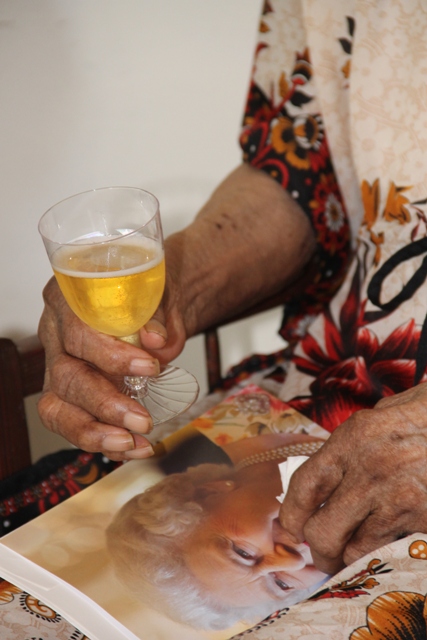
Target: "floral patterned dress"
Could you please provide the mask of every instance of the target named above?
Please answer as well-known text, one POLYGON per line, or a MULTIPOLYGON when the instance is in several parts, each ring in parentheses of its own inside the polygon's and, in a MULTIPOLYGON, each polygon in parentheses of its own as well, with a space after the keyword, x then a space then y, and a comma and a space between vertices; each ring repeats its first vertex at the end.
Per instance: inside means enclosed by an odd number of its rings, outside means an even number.
POLYGON ((380 398, 406 390, 427 379, 427 282, 427 42, 427 6, 420 0, 265 0, 241 138, 245 162, 267 172, 289 192, 310 219, 317 240, 319 269, 316 281, 297 299, 287 306, 281 333, 295 347, 279 396, 330 432, 358 409, 373 407, 380 398))
MULTIPOLYGON (((373 407, 380 398, 401 392, 427 380, 427 3, 421 0, 265 0, 241 139, 245 161, 269 174, 290 192, 310 219, 318 242, 319 280, 286 310, 281 333, 294 347, 269 357, 253 357, 230 373, 230 381, 240 381, 259 366, 270 367, 265 377, 274 380, 276 394, 330 433, 356 410, 373 407)), ((415 534, 375 551, 342 571, 308 600, 279 612, 238 637, 260 640, 307 639, 391 640, 427 638, 427 535, 415 534)))

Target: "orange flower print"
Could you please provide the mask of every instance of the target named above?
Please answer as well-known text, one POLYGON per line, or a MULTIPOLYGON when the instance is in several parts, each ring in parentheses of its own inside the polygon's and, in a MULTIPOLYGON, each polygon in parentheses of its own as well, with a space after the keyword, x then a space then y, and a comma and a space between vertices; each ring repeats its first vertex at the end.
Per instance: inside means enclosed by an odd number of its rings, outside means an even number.
MULTIPOLYGON (((374 233, 373 228, 378 218, 380 198, 380 185, 378 177, 371 185, 368 181, 364 180, 361 185, 361 192, 364 209, 364 218, 363 223, 369 231, 370 239, 375 246, 374 266, 376 266, 380 263, 381 257, 381 246, 384 242, 384 232, 374 233)), ((411 187, 398 187, 392 182, 390 186, 385 207, 383 213, 384 219, 390 222, 396 220, 401 224, 409 222, 411 218, 407 205, 411 202, 401 193, 411 187)))
POLYGON ((35 617, 54 622, 58 622, 61 618, 60 614, 59 614, 50 607, 46 605, 39 600, 35 597, 30 595, 26 595, 25 600, 21 600, 21 606, 29 612, 37 616, 35 617))
POLYGON ((361 187, 361 192, 364 209, 364 223, 370 230, 376 221, 378 214, 380 191, 379 179, 377 178, 371 186, 366 180, 363 181, 361 187))
POLYGON ((205 418, 203 417, 199 417, 192 421, 192 425, 195 429, 204 430, 212 429, 214 423, 212 419, 205 418))
POLYGON ((279 80, 279 91, 280 95, 284 100, 289 95, 290 89, 290 85, 284 72, 282 72, 282 73, 279 80))
POLYGON ((427 543, 422 539, 412 542, 408 550, 410 557, 416 559, 427 560, 427 543))
POLYGON ((401 194, 412 187, 397 187, 393 181, 390 186, 383 215, 386 220, 390 222, 397 220, 400 224, 404 224, 410 222, 411 216, 406 206, 411 203, 406 197, 401 194))
POLYGON ((293 120, 283 116, 278 119, 271 132, 271 140, 273 149, 279 154, 283 154, 288 162, 300 169, 308 169, 310 165, 308 157, 304 154, 300 157, 296 154, 297 146, 293 130, 293 120))
POLYGON ((345 79, 348 80, 349 76, 350 76, 351 64, 351 60, 347 60, 345 64, 342 66, 341 71, 345 79))
POLYGON ((13 601, 14 595, 22 593, 21 589, 12 584, 5 580, 0 580, 0 605, 9 603, 13 601))
POLYGON ((381 246, 384 242, 384 233, 382 232, 378 233, 380 234, 375 234, 373 230, 370 230, 370 240, 372 241, 376 248, 374 259, 374 265, 377 267, 381 259, 381 246))
POLYGON ((233 439, 230 435, 225 433, 222 433, 215 437, 214 442, 219 446, 223 446, 233 441, 233 439))
POLYGON ((417 593, 403 592, 389 592, 378 597, 368 606, 366 611, 367 625, 353 631, 349 640, 416 640, 426 637, 426 621, 424 612, 425 606, 425 596, 417 593))
POLYGON ((364 209, 364 218, 363 223, 369 231, 371 241, 375 246, 374 266, 376 266, 380 263, 381 257, 381 246, 384 242, 384 236, 383 232, 376 234, 372 229, 378 217, 380 194, 380 187, 379 180, 378 178, 370 185, 368 181, 364 180, 361 185, 361 192, 364 209))
POLYGON ((312 159, 310 153, 319 151, 322 145, 324 139, 323 124, 319 116, 307 114, 302 114, 294 119, 284 116, 280 116, 276 121, 272 128, 271 135, 271 142, 273 150, 279 155, 283 155, 288 163, 297 169, 308 170, 311 166, 312 159))

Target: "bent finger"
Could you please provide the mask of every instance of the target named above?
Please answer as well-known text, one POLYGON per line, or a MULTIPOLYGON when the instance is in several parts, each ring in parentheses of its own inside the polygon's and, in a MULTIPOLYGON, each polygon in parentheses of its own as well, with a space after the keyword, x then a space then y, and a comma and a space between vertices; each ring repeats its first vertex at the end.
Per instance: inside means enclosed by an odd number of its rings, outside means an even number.
MULTIPOLYGON (((152 428, 152 421, 148 411, 135 400, 121 392, 113 382, 105 377, 105 375, 83 361, 63 355, 56 359, 52 368, 47 371, 47 383, 46 390, 51 392, 62 401, 80 408, 100 422, 121 427, 140 433, 148 433, 152 428)), ((61 417, 59 413, 55 418, 59 429, 61 417)), ((121 377, 116 381, 120 385, 124 384, 121 377)))
POLYGON ((67 354, 90 363, 112 376, 138 375, 147 376, 156 376, 160 371, 158 360, 153 356, 143 349, 118 338, 99 333, 83 325, 84 327, 70 328, 64 337, 63 347, 67 354), (76 329, 80 340, 78 346, 76 340, 76 329))
POLYGON ((49 391, 42 394, 38 404, 40 415, 45 426, 51 431, 60 435, 80 449, 90 452, 101 452, 112 460, 125 460, 137 457, 149 457, 153 452, 151 445, 142 435, 130 433, 127 429, 113 426, 96 420, 93 416, 79 407, 64 402, 53 393, 49 391))
POLYGON ((314 563, 319 570, 329 574, 333 574, 340 570, 345 564, 345 550, 349 541, 371 512, 371 501, 367 488, 361 490, 360 485, 356 487, 348 487, 344 481, 321 507, 312 514, 307 520, 304 527, 304 537, 310 547, 314 563))
POLYGON ((377 549, 416 532, 427 533, 427 514, 422 510, 415 509, 411 512, 396 514, 384 514, 381 509, 371 514, 363 523, 348 542, 343 555, 345 564, 350 564, 367 554, 377 549))
POLYGON ((140 331, 140 335, 142 348, 147 350, 152 356, 157 358, 163 364, 169 363, 179 355, 184 347, 187 337, 183 323, 182 317, 178 314, 176 310, 169 312, 167 319, 163 307, 159 307, 155 315, 140 331))
POLYGON ((279 513, 280 524, 296 542, 303 542, 305 538, 304 528, 307 521, 331 495, 343 479, 343 470, 341 465, 325 445, 320 450, 296 470, 291 479, 288 491, 282 504, 279 513))
POLYGON ((162 349, 166 344, 168 336, 166 326, 165 316, 162 308, 159 308, 154 316, 147 322, 145 326, 140 329, 140 333, 141 343, 144 349, 155 350, 162 349))

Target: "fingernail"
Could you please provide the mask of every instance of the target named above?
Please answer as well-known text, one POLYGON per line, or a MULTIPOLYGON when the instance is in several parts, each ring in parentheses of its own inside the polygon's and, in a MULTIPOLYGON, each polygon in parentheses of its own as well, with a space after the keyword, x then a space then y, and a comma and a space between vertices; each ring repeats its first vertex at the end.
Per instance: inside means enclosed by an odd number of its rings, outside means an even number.
POLYGON ((154 453, 153 447, 149 444, 142 446, 127 452, 125 454, 126 459, 141 459, 151 457, 154 453))
POLYGON ((165 339, 165 341, 167 337, 167 333, 165 327, 158 321, 154 319, 150 319, 146 324, 144 328, 149 333, 155 333, 159 335, 165 339))
POLYGON ((114 451, 118 452, 122 451, 126 451, 134 449, 134 441, 131 434, 122 433, 124 434, 110 434, 105 436, 102 443, 103 450, 108 451, 114 451))
POLYGON ((143 376, 157 376, 160 372, 160 366, 158 360, 153 358, 135 358, 130 363, 130 372, 132 375, 143 376))
POLYGON ((124 416, 123 423, 124 427, 130 431, 134 431, 138 433, 148 433, 152 430, 153 426, 151 417, 136 412, 128 411, 124 416))

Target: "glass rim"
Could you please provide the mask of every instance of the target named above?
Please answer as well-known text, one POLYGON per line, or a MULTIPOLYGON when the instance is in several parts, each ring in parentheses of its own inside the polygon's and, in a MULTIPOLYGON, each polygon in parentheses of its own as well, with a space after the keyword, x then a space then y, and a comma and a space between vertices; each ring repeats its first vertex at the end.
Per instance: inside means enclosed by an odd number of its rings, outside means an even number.
POLYGON ((82 196, 98 192, 104 192, 117 190, 141 192, 150 196, 156 205, 156 210, 152 216, 142 225, 135 229, 118 237, 107 239, 98 243, 100 244, 114 242, 121 238, 129 237, 138 232, 151 223, 156 216, 160 214, 160 204, 158 198, 152 193, 147 190, 140 187, 120 186, 109 186, 90 189, 73 194, 62 199, 49 207, 42 215, 38 223, 38 231, 42 238, 51 243, 63 246, 73 244, 74 246, 91 244, 87 241, 81 241, 59 242, 48 237, 42 232, 41 227, 44 219, 51 211, 60 205, 80 196, 82 196))

